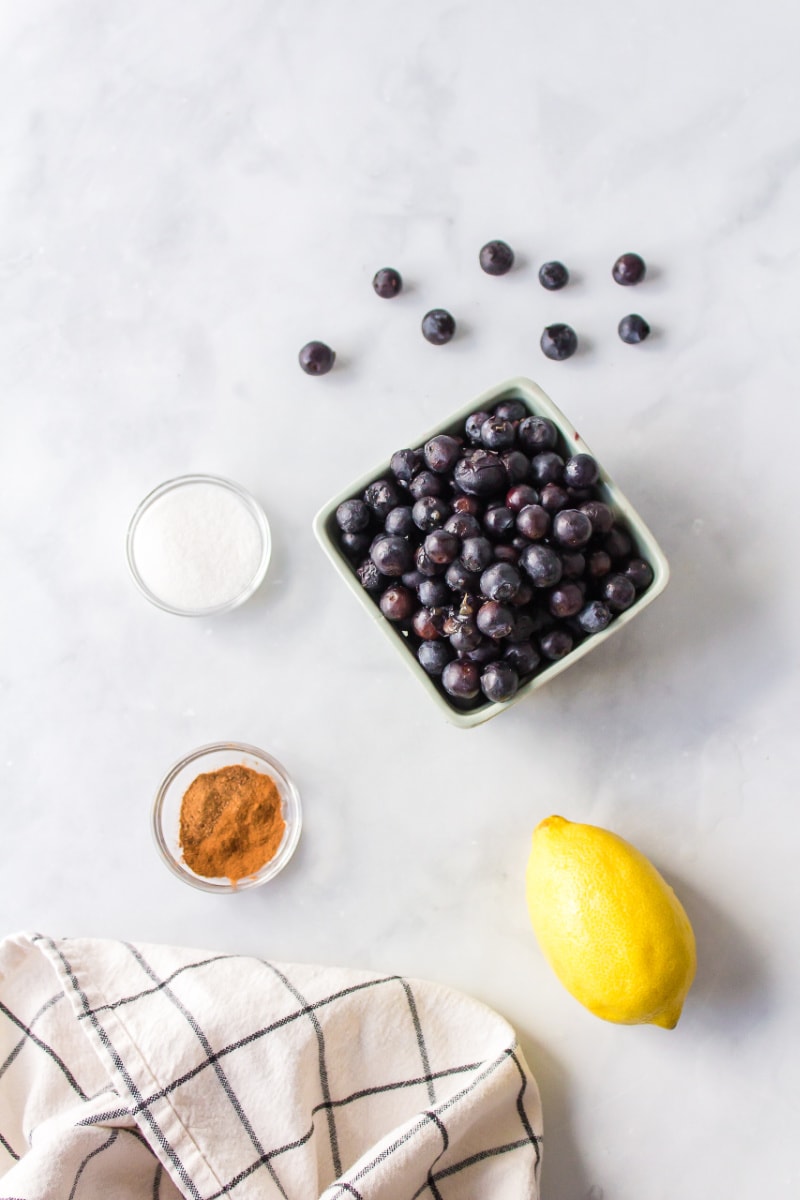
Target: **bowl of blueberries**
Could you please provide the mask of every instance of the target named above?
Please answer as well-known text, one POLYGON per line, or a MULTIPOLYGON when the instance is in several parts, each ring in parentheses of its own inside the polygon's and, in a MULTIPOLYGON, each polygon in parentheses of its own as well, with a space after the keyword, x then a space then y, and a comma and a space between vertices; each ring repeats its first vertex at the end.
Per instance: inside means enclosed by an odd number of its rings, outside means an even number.
POLYGON ((550 680, 622 628, 662 592, 669 578, 668 562, 650 531, 566 418, 539 387, 529 379, 514 378, 491 389, 353 483, 324 505, 314 520, 314 533, 332 564, 450 722, 465 728, 481 724, 550 680))

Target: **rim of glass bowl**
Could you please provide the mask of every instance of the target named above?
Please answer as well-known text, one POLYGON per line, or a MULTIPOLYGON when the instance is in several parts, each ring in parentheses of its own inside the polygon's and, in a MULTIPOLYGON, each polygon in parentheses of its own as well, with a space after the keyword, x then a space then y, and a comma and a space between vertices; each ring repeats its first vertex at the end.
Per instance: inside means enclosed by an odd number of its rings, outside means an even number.
POLYGON ((146 495, 136 508, 129 524, 126 539, 126 554, 129 570, 139 590, 149 602, 163 611, 179 616, 202 617, 228 612, 245 603, 256 591, 264 580, 271 557, 271 531, 267 517, 260 505, 248 491, 234 482, 223 477, 201 473, 196 473, 175 477, 163 482, 146 495), (261 538, 261 559, 251 582, 235 596, 221 604, 201 609, 185 609, 171 605, 162 599, 147 586, 137 569, 134 543, 137 528, 144 513, 158 500, 170 492, 190 484, 209 483, 229 491, 237 496, 255 519, 261 538))
POLYGON ((270 754, 250 744, 235 742, 218 742, 199 747, 175 763, 166 774, 158 790, 153 804, 151 828, 158 851, 171 872, 184 882, 200 890, 215 893, 237 892, 260 886, 276 877, 292 858, 299 842, 303 820, 300 794, 285 767, 270 754), (268 768, 268 774, 280 785, 283 812, 287 827, 284 839, 275 855, 256 874, 235 882, 217 882, 197 875, 171 852, 164 834, 162 817, 166 797, 174 780, 187 766, 213 753, 230 753, 234 755, 245 755, 258 760, 268 768), (286 797, 291 802, 295 815, 291 821, 286 814, 286 797))

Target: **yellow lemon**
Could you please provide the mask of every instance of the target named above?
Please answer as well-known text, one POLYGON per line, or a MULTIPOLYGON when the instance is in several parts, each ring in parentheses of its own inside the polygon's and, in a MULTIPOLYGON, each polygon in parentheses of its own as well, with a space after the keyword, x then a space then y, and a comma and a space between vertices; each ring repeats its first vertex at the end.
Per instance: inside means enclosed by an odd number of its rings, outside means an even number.
POLYGON ((677 897, 649 860, 625 840, 602 828, 551 815, 535 828, 526 877, 528 907, 533 927, 546 958, 566 989, 595 1015, 609 1021, 626 1024, 649 1023, 672 1029, 677 1023, 696 970, 695 940, 690 922, 677 897))

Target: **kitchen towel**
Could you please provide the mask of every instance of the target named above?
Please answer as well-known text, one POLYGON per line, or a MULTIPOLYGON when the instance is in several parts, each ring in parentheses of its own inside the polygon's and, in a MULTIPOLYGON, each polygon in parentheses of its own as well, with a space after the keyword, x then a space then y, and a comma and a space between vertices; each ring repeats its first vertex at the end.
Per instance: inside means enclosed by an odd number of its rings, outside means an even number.
POLYGON ((538 1091, 511 1028, 499 1015, 473 999, 434 983, 328 967, 277 963, 244 956, 95 939, 60 939, 22 933, 0 943, 0 1200, 201 1200, 267 1198, 300 1200, 538 1200, 542 1120, 538 1091))

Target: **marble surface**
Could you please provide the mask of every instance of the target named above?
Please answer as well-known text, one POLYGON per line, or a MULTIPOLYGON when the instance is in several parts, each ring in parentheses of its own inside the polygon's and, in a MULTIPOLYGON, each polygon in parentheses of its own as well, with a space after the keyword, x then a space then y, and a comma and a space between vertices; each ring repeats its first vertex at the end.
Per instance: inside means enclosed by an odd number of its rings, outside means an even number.
POLYGON ((0 24, 1 782, 0 929, 162 941, 396 971, 438 980, 476 995, 513 1021, 542 1089, 545 1118, 544 1200, 655 1200, 792 1194, 800 1180, 795 1144, 800 966, 798 833, 796 473, 800 168, 797 55, 800 20, 787 3, 558 4, 513 0, 484 4, 230 0, 33 0, 4 7, 0 24), (447 726, 333 573, 310 534, 313 513, 334 491, 485 388, 516 373, 535 378, 570 417, 659 537, 673 568, 668 591, 614 640, 490 724, 467 732, 447 726), (699 972, 678 1030, 618 1027, 595 1020, 565 993, 545 965, 528 925, 521 886, 532 827, 550 812, 611 827, 648 853, 678 890, 698 932, 699 972), (156 858, 148 822, 153 793, 167 767, 193 747, 224 738, 260 744, 287 764, 303 794, 307 827, 293 865, 265 890, 213 897, 183 887, 156 858), (238 612, 210 621, 178 619, 148 606, 128 578, 123 545, 128 519, 143 494, 167 477, 198 470, 232 477, 259 497, 273 525, 275 555, 264 588, 238 612), (547 362, 537 347, 542 324, 561 318, 575 325, 583 348, 569 363, 547 362), (460 333, 448 347, 432 348, 418 334, 421 313, 440 304, 454 311, 460 333), (519 268, 495 280, 477 269, 478 246, 500 235, 517 249, 519 268), (302 376, 295 354, 313 336, 333 344, 338 365, 324 380, 302 376), (648 281, 625 292, 609 278, 614 257, 632 248, 648 259, 648 281), (651 320, 655 335, 638 349, 617 340, 616 322, 632 309, 651 320), (575 282, 555 296, 538 287, 537 265, 554 256, 569 264, 575 282), (401 269, 409 285, 392 303, 372 295, 371 273, 388 263, 401 269))

